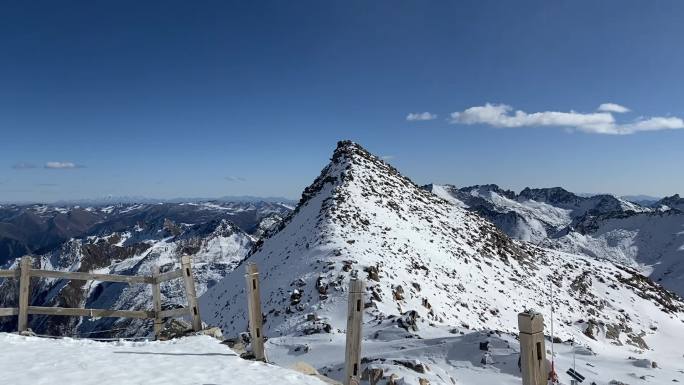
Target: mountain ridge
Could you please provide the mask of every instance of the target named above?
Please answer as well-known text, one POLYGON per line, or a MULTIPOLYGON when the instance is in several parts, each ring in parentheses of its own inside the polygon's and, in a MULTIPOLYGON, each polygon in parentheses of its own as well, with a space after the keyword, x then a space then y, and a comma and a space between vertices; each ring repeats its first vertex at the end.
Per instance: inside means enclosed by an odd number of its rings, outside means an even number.
MULTIPOLYGON (((449 324, 477 330, 497 330, 510 333, 517 332, 516 313, 531 306, 548 313, 550 299, 545 294, 551 281, 556 287, 557 333, 561 338, 586 338, 588 324, 609 325, 619 331, 608 337, 619 343, 640 344, 641 338, 649 340, 649 323, 681 320, 684 307, 680 299, 630 268, 607 262, 541 248, 531 244, 512 240, 493 224, 421 188, 383 161, 352 141, 338 142, 330 162, 311 185, 304 189, 300 203, 279 229, 251 252, 245 261, 256 263, 260 270, 262 302, 265 320, 264 332, 274 336, 319 333, 336 333, 345 328, 346 284, 353 275, 364 276, 368 285, 365 299, 366 323, 397 323, 410 313, 434 324, 449 324), (636 297, 639 309, 626 298, 636 297), (642 307, 651 309, 648 315, 640 311, 642 307)), ((244 272, 238 267, 200 298, 203 319, 222 328, 225 334, 234 335, 245 331, 247 322, 244 307, 244 272)))
POLYGON ((684 294, 684 264, 679 262, 684 255, 684 213, 675 207, 680 198, 676 195, 665 199, 651 207, 638 206, 619 198, 603 195, 588 197, 580 197, 565 190, 553 189, 538 194, 528 193, 520 195, 507 194, 497 187, 477 186, 458 188, 452 185, 429 185, 424 187, 462 207, 475 212, 491 221, 513 238, 533 242, 547 248, 560 250, 575 254, 583 254, 593 258, 604 259, 631 266, 680 294, 684 294), (545 199, 550 195, 556 198, 545 199), (565 199, 557 199, 561 195, 565 199))

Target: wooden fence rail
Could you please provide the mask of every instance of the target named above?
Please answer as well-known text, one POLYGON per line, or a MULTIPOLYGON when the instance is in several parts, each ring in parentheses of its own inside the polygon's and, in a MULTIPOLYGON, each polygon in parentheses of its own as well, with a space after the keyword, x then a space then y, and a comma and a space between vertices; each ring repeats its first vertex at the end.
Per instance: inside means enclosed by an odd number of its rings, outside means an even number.
POLYGON ((28 315, 33 314, 54 316, 107 317, 147 319, 153 319, 155 338, 159 338, 163 319, 189 315, 192 320, 193 330, 197 331, 201 330, 201 322, 192 272, 190 256, 181 257, 181 269, 160 274, 157 265, 152 268, 152 275, 146 276, 133 276, 79 272, 70 272, 33 269, 31 256, 22 257, 18 270, 0 270, 0 278, 6 278, 19 279, 19 297, 18 308, 0 308, 0 316, 18 316, 18 332, 26 331, 28 327, 28 315), (119 282, 131 284, 152 284, 153 300, 153 310, 126 310, 73 308, 29 306, 31 277, 64 279, 69 280, 90 280, 108 282, 119 282), (161 300, 160 283, 183 277, 188 307, 165 310, 161 310, 161 300))

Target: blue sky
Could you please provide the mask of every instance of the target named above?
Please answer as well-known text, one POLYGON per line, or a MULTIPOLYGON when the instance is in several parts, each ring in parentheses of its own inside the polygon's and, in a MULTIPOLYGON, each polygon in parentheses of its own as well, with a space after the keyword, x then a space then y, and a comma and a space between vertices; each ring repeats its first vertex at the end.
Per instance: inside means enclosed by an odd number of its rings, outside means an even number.
POLYGON ((661 195, 684 193, 684 129, 680 129, 684 108, 684 22, 684 1, 599 1, 343 1, 205 1, 200 2, 4 1, 0 18, 0 201, 41 201, 121 195, 157 197, 247 195, 298 197, 326 163, 338 139, 353 139, 389 161, 417 183, 449 183, 460 185, 495 183, 518 191, 526 186, 563 186, 573 191, 661 195), (609 108, 597 111, 604 102, 626 107, 628 113, 609 108), (407 120, 411 113, 433 120, 407 120))

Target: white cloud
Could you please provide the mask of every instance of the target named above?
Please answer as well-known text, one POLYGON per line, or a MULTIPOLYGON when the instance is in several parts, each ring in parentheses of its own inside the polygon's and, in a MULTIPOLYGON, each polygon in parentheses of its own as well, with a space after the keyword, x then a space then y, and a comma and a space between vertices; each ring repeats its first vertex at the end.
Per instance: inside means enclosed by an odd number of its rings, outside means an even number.
POLYGON ((76 163, 68 162, 63 162, 51 161, 45 163, 44 168, 49 169, 72 169, 79 168, 82 167, 75 164, 76 163))
POLYGON ((650 131, 680 129, 684 128, 684 120, 676 117, 653 117, 649 118, 642 118, 634 122, 622 125, 621 127, 625 132, 623 133, 632 133, 640 131, 650 131))
POLYGON ((394 159, 396 157, 393 155, 382 155, 381 158, 382 160, 387 161, 394 159))
POLYGON ((437 118, 437 115, 429 112, 424 112, 420 113, 410 113, 406 116, 406 120, 409 121, 424 121, 433 120, 437 118))
POLYGON ((613 103, 604 103, 599 106, 597 110, 603 112, 621 113, 625 113, 630 111, 630 109, 621 105, 613 103))
POLYGON ((245 182, 246 180, 246 178, 238 176, 226 176, 224 179, 230 182, 245 182))
POLYGON ((483 106, 471 107, 463 111, 451 113, 451 122, 459 124, 484 124, 496 127, 510 128, 540 126, 545 127, 563 127, 587 133, 620 135, 631 134, 642 131, 650 131, 680 129, 684 129, 684 121, 676 117, 657 117, 641 118, 631 122, 622 124, 616 122, 612 113, 603 111, 589 113, 548 111, 529 113, 519 110, 515 110, 510 106, 502 104, 492 104, 488 103, 483 106))

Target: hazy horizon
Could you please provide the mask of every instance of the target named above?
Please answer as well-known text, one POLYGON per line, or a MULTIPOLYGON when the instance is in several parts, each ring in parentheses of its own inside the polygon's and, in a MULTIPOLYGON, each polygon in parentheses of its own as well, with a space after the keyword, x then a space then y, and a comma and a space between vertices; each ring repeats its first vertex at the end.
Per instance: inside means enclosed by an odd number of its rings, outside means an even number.
MULTIPOLYGON (((69 199, 62 199, 50 201, 26 200, 0 200, 0 204, 18 204, 22 205, 39 204, 58 204, 62 203, 69 204, 88 203, 105 203, 109 202, 118 203, 147 203, 155 201, 162 202, 213 201, 211 200, 242 201, 297 202, 301 196, 301 192, 300 195, 288 197, 289 196, 264 196, 251 194, 239 195, 188 196, 178 196, 158 197, 152 196, 130 195, 115 196, 113 195, 82 197, 69 199)), ((610 192, 584 192, 574 191, 563 186, 525 186, 524 188, 514 189, 492 182, 490 183, 480 183, 476 185, 486 185, 493 184, 505 190, 510 190, 518 194, 525 188, 549 188, 560 187, 570 192, 583 197, 598 195, 612 195, 626 199, 639 200, 651 200, 656 201, 669 196, 681 193, 675 192, 666 195, 656 196, 645 194, 617 194, 610 192)), ((456 185, 452 183, 434 183, 437 184, 447 184, 454 185, 459 188, 475 186, 473 185, 456 185)), ((303 191, 306 186, 302 186, 303 191)), ((431 183, 419 184, 426 185, 431 183)))

